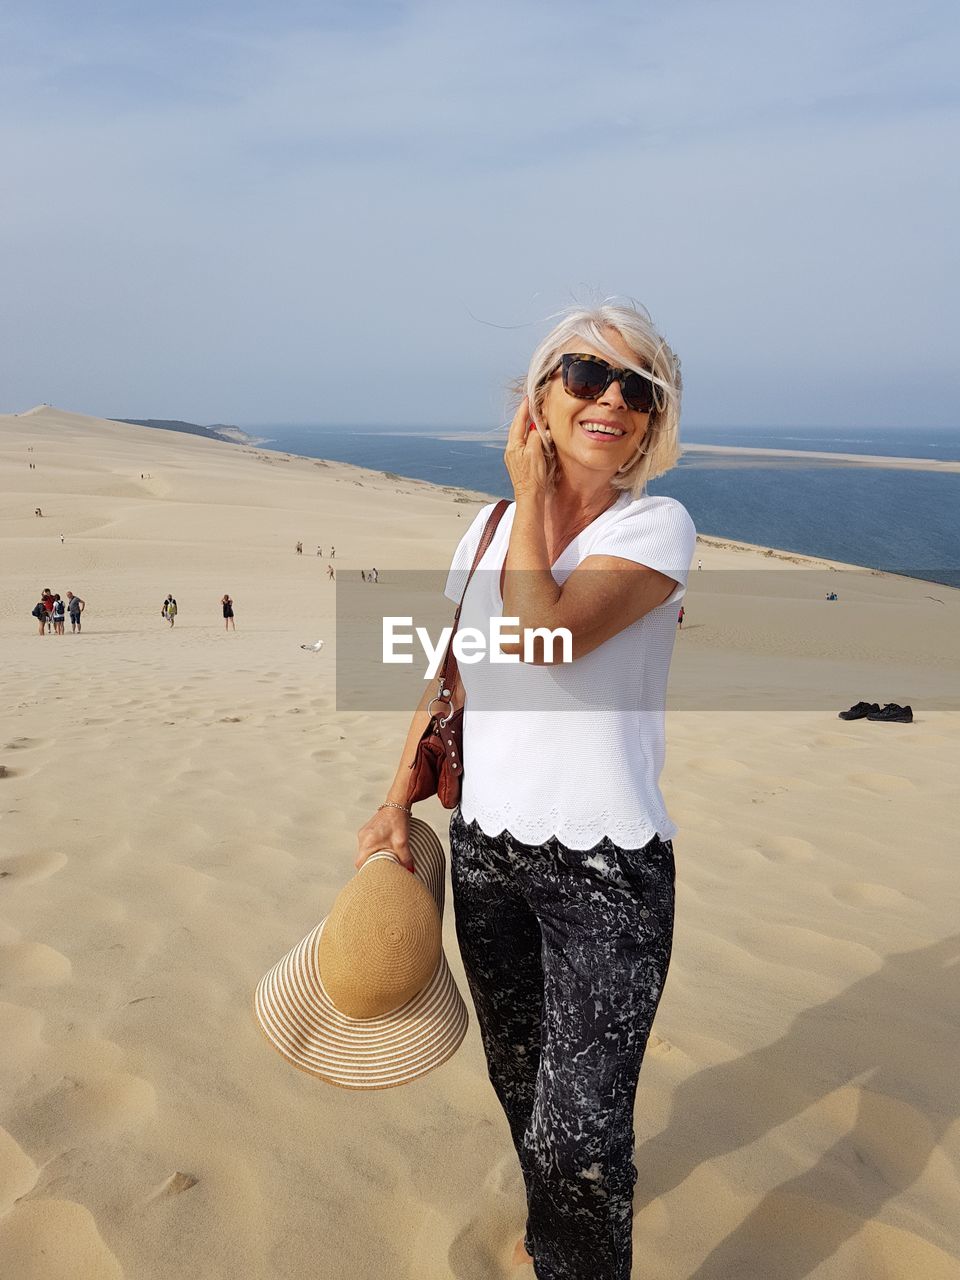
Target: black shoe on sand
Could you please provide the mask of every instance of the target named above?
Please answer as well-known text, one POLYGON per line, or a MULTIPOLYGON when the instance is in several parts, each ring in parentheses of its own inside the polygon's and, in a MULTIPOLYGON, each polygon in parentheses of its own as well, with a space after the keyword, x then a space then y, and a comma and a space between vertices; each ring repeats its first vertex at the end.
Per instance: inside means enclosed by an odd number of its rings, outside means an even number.
POLYGON ((846 720, 853 720, 866 717, 871 713, 880 711, 879 704, 861 701, 856 704, 846 711, 838 713, 839 717, 846 720))
POLYGON ((868 713, 866 718, 873 721, 883 721, 913 723, 912 706, 903 707, 898 704, 886 704, 882 709, 868 713))

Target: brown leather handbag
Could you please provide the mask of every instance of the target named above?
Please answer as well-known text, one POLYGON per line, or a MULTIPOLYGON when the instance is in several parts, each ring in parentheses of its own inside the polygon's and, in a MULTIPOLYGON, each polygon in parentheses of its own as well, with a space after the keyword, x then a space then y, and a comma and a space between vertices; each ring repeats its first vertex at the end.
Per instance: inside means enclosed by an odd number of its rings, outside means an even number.
POLYGON ((458 675, 458 669, 453 644, 467 587, 483 555, 489 546, 499 523, 510 502, 501 499, 492 511, 485 527, 456 611, 452 630, 441 666, 436 694, 427 707, 432 717, 417 746, 413 761, 410 765, 411 775, 407 799, 408 805, 436 794, 444 808, 453 809, 459 802, 463 769, 462 755, 463 708, 452 709, 452 698, 458 675))

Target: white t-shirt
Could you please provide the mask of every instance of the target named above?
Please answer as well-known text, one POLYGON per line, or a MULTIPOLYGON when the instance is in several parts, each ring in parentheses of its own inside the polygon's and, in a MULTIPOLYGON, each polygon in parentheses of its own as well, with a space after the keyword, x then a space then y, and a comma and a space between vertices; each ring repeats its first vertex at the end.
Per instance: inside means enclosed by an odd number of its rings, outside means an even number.
MULTIPOLYGON (((461 814, 467 822, 475 819, 489 836, 507 831, 524 844, 541 844, 554 835, 569 848, 590 849, 607 835, 620 848, 640 848, 656 834, 667 840, 679 830, 667 815, 658 782, 665 758, 664 726, 666 686, 677 626, 677 617, 696 543, 696 528, 684 505, 670 497, 650 494, 634 500, 627 492, 574 538, 551 568, 558 585, 589 555, 612 555, 636 561, 674 578, 679 585, 665 602, 587 654, 567 664, 459 662, 465 695, 461 814)), ((503 616, 499 577, 506 555, 516 507, 511 502, 467 590, 459 625, 489 633, 489 618, 503 616)), ((457 604, 493 503, 478 513, 457 547, 443 592, 457 604)))

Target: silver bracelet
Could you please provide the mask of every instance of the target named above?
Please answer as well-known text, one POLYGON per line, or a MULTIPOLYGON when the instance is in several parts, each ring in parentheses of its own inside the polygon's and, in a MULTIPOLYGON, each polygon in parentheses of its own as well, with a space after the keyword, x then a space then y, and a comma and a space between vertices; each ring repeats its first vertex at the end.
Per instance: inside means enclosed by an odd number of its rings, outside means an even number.
POLYGON ((378 806, 378 811, 386 807, 395 807, 412 816, 412 808, 397 802, 388 801, 378 806))

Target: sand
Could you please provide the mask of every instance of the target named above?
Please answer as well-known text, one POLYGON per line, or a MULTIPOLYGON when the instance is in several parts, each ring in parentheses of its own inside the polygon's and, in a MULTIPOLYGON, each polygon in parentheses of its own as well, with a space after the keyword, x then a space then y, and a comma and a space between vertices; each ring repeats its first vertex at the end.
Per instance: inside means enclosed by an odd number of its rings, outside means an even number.
POLYGON ((690 442, 683 445, 684 454, 710 454, 712 462, 727 461, 735 465, 742 465, 753 457, 775 460, 799 460, 805 464, 820 463, 928 471, 950 473, 960 472, 960 460, 948 460, 863 454, 766 448, 746 446, 713 445, 690 442))
MULTIPOLYGON (((483 498, 368 471, 42 409, 0 419, 0 625, 5 671, 0 793, 0 1275, 11 1280, 164 1280, 185 1276, 305 1280, 305 1276, 485 1280, 501 1276, 523 1222, 523 1188, 504 1119, 487 1080, 475 1019, 457 1056, 414 1086, 369 1095, 334 1090, 290 1068, 266 1044, 251 1013, 258 978, 320 919, 353 869, 356 831, 384 795, 410 715, 335 710, 335 589, 314 549, 335 542, 337 570, 442 566, 483 498), (40 638, 29 612, 43 585, 87 600, 83 635, 40 638), (237 632, 225 634, 218 601, 226 590, 236 599, 237 632), (181 611, 172 631, 158 616, 168 590, 181 611), (320 637, 328 642, 318 655, 298 647, 320 637)), ((634 1275, 664 1280, 953 1279, 960 1276, 956 1059, 960 997, 960 891, 956 869, 960 591, 703 537, 672 669, 664 791, 677 834, 678 896, 674 957, 638 1089, 634 1275), (913 704, 913 725, 843 722, 836 712, 861 698, 913 704)), ((468 999, 448 901, 444 947, 468 999)), ((447 843, 446 814, 434 800, 417 808, 447 843)))

